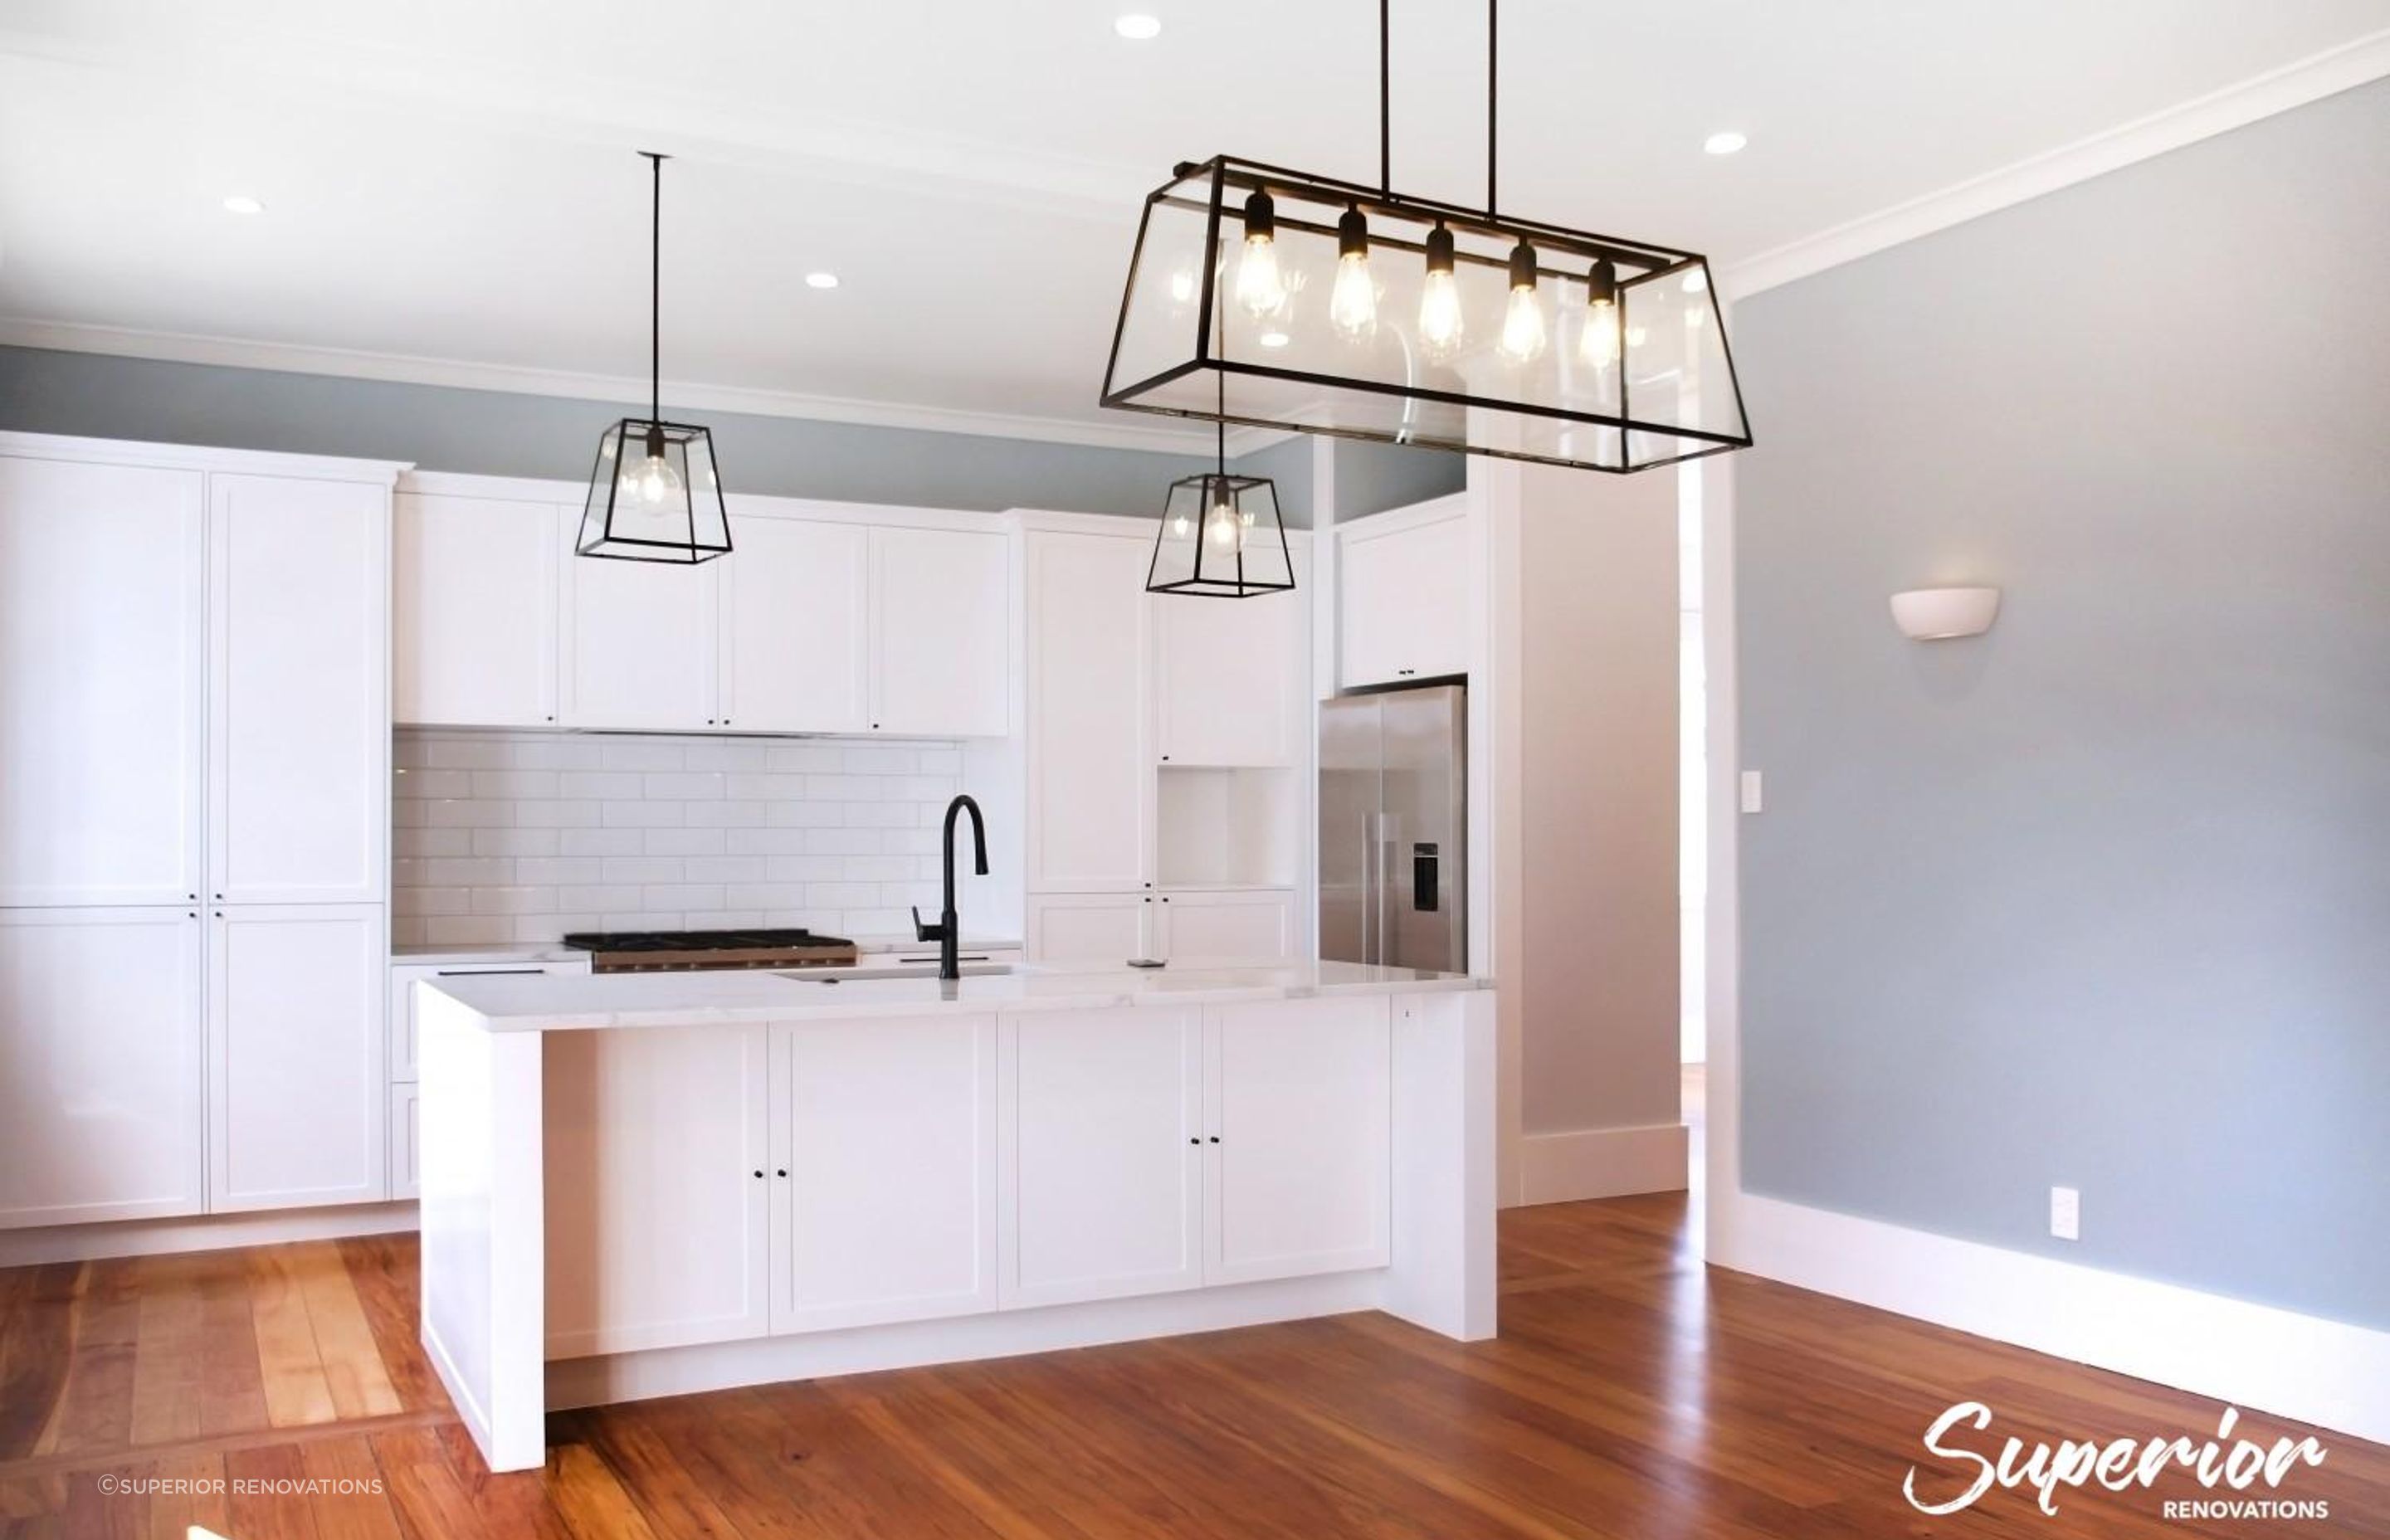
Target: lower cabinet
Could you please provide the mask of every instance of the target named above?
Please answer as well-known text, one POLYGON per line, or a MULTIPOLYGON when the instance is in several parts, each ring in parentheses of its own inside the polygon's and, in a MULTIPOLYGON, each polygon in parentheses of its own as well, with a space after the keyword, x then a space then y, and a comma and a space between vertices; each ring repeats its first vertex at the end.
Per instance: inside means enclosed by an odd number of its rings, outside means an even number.
POLYGON ((790 1332, 980 1313, 996 1308, 996 1022, 994 1016, 939 1015, 774 1027, 771 1328, 790 1332))
POLYGON ((379 1200, 386 1192, 388 1083, 384 1070, 383 1013, 387 919, 380 905, 228 905, 208 910, 208 1209, 215 1213, 379 1200))
POLYGON ((1387 1265, 1391 1256, 1390 1001, 1375 995, 1181 1009, 1151 1007, 849 1020, 836 1022, 552 1033, 546 1046, 547 1355, 559 1358, 1038 1307, 1387 1265))
POLYGON ((1024 948, 1031 962, 1052 966, 1086 965, 1116 969, 1127 960, 1152 955, 1151 927, 1154 900, 1150 892, 1032 894, 1026 899, 1024 948))
POLYGON ((390 1145, 390 1196, 394 1200, 412 1200, 419 1197, 420 1180, 418 1089, 414 1082, 392 1084, 390 1090, 388 1134, 390 1145))
POLYGON ((1234 1283, 1387 1265, 1391 1256, 1391 1008, 1386 996, 1275 1002, 1219 1008, 1211 1012, 1206 1045, 1205 1283, 1234 1283))
POLYGON ((997 1123, 1005 1163, 1000 1202, 1002 1303, 1009 1307, 1050 1304, 1195 1288, 1203 1282, 1203 1019, 1200 1009, 1121 1008, 1018 1016, 1009 1026, 997 1123))
POLYGON ((769 1160, 769 1027, 736 1026, 556 1033, 546 1037, 544 1065, 547 1353, 552 1359, 762 1336, 769 1329, 770 1209, 777 1186, 769 1160))
POLYGON ((389 1196, 395 1200, 419 1197, 418 1157, 416 983, 456 977, 573 974, 586 974, 590 965, 585 956, 560 960, 433 963, 393 963, 391 968, 386 1019, 387 1065, 391 1084, 388 1123, 389 1196))
POLYGON ((174 908, 0 909, 0 1228, 194 1214, 204 1207, 202 919, 197 910, 174 908))

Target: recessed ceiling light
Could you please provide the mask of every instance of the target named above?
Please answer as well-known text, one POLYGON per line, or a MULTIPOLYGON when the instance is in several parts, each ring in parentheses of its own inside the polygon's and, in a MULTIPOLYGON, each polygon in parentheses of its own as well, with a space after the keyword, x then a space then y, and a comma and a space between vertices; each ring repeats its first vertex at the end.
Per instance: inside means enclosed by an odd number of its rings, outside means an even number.
POLYGON ((827 290, 838 288, 841 280, 834 273, 824 271, 808 272, 804 276, 804 283, 812 289, 827 290))
POLYGON ((237 214, 251 215, 262 213, 264 209, 263 203, 254 197, 246 195, 230 195, 222 199, 222 207, 226 211, 237 214))
POLYGON ((1113 28, 1121 38, 1137 41, 1150 40, 1157 36, 1163 28, 1160 19, 1150 14, 1128 13, 1116 18, 1113 28))
POLYGON ((1704 140, 1703 148, 1706 153, 1715 156, 1731 155, 1740 151, 1747 145, 1747 136, 1741 133, 1733 131, 1723 131, 1710 135, 1704 140))

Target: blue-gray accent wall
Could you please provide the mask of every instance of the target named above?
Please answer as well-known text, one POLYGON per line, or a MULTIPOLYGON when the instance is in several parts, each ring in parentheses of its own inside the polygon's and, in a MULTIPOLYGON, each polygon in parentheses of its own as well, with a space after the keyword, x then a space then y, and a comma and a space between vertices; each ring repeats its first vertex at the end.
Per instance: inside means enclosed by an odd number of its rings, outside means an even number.
POLYGON ((2371 84, 1754 297, 1735 308, 1735 342, 1760 441, 1736 466, 1741 763, 1766 774, 1767 811, 1741 820, 1742 1181, 1753 1191, 2377 1328, 2390 1328, 2390 83, 2371 84), (1963 581, 2007 592, 1996 628, 1975 640, 1919 645, 1895 632, 1885 604, 1896 589, 1963 581), (2047 1188, 2082 1189, 2082 1241, 2047 1236, 2047 1188))
MULTIPOLYGON (((0 429, 275 451, 409 460, 429 470, 572 480, 587 478, 600 431, 626 408, 595 401, 45 350, 0 347, 0 429)), ((1169 481, 1210 467, 1208 447, 1195 441, 1186 456, 713 411, 690 411, 683 417, 713 427, 727 488, 743 493, 983 510, 1022 507, 1158 519, 1169 481)), ((1289 508, 1290 523, 1307 523, 1311 493, 1307 473, 1289 508)))

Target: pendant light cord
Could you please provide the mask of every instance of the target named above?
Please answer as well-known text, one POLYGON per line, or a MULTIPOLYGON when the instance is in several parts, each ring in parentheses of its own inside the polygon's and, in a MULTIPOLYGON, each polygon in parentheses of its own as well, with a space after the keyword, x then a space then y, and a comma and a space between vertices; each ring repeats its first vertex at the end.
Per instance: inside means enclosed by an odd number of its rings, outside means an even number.
POLYGON ((661 423, 660 357, 661 350, 660 293, 661 237, 661 171, 665 156, 658 152, 641 151, 641 155, 650 160, 652 174, 651 216, 651 424, 661 423))

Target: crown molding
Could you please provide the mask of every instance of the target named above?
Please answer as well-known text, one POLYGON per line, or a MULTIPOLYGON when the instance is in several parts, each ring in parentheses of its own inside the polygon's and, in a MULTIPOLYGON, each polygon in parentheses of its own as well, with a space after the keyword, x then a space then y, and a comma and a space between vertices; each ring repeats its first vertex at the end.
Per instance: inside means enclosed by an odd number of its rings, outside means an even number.
POLYGON ((1721 288, 1744 298, 2390 75, 2390 29, 2385 29, 2189 101, 1728 265, 1721 273, 1721 288))
MULTIPOLYGON (((0 317, 0 345, 619 404, 645 404, 649 386, 641 379, 95 325, 0 317)), ((662 391, 669 404, 683 408, 1184 456, 1198 456, 1210 446, 1207 432, 1128 422, 1112 424, 691 382, 666 382, 662 391)))

